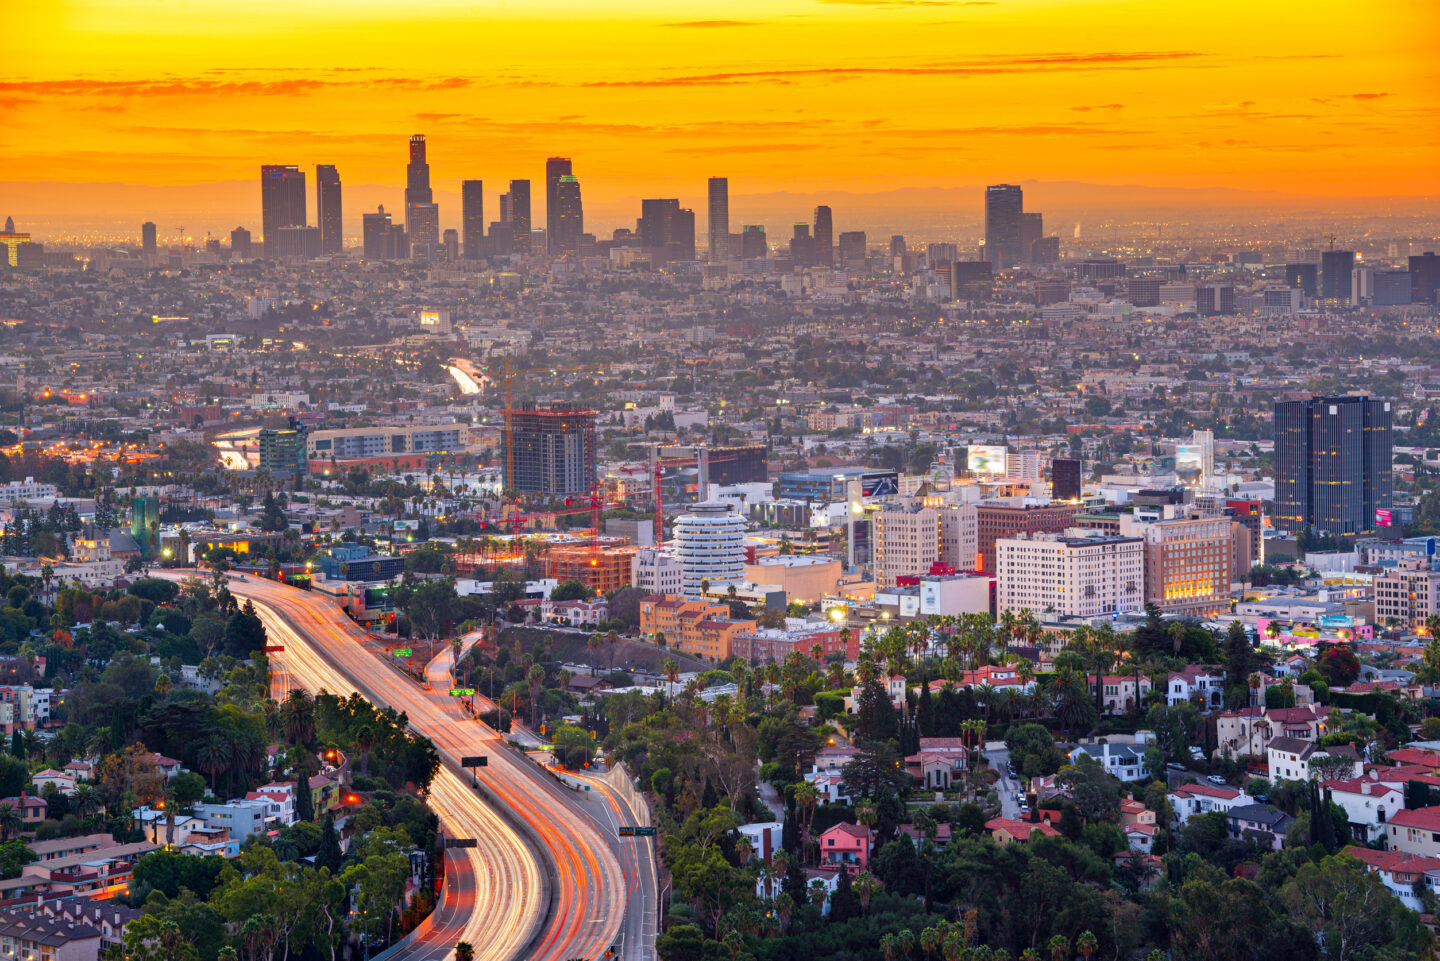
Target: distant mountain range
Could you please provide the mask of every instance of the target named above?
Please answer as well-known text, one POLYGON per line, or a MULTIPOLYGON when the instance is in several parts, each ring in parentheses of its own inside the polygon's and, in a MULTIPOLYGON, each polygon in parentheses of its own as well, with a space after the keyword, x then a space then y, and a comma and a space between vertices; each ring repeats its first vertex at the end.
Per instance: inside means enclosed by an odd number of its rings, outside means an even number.
MULTIPOLYGON (((1416 197, 1327 197, 1217 188, 1188 188, 1060 182, 1023 181, 1026 209, 1046 213, 1046 232, 1072 238, 1077 222, 1085 236, 1095 226, 1145 222, 1238 223, 1371 219, 1375 221, 1440 217, 1440 195, 1416 197)), ((0 217, 14 216, 17 226, 42 240, 60 237, 137 238, 141 221, 156 221, 162 243, 176 240, 181 225, 191 239, 226 235, 238 224, 258 234, 260 217, 257 183, 237 180, 174 186, 114 183, 0 182, 0 217)), ((835 230, 863 229, 873 244, 896 232, 914 241, 970 241, 979 234, 983 213, 983 185, 856 192, 848 191, 740 193, 732 183, 731 229, 737 233, 744 224, 765 224, 772 243, 785 241, 794 223, 810 221, 814 206, 827 203, 834 212, 835 230)), ((344 185, 345 234, 352 239, 360 236, 360 215, 383 204, 402 221, 402 183, 391 185, 344 185)), ((639 211, 639 197, 605 197, 586 199, 586 228, 604 238, 617 226, 633 226, 639 211)), ((459 192, 436 188, 443 227, 459 227, 459 192)), ((703 183, 681 201, 695 210, 702 243, 705 226, 703 183)), ((498 200, 504 181, 486 190, 486 222, 498 217, 498 200)), ((535 190, 534 223, 543 226, 543 188, 535 190)))

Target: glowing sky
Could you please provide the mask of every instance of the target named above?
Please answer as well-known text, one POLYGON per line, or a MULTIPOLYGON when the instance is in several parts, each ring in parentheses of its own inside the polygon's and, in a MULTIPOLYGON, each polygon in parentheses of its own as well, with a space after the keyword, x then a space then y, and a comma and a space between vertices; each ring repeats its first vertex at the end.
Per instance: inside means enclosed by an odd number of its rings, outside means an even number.
POLYGON ((0 79, 0 180, 189 184, 254 179, 260 162, 337 164, 347 184, 401 183, 406 135, 427 132, 436 184, 467 178, 542 180, 545 156, 571 156, 589 201, 681 192, 698 199, 706 175, 729 175, 733 192, 827 189, 865 191, 1030 179, 1273 190, 1314 195, 1433 194, 1440 162, 1440 72, 1435 56, 1440 10, 1435 0, 1213 0, 1204 3, 1151 0, 733 0, 723 3, 505 0, 408 3, 403 0, 3 0, 6 69, 0 79))

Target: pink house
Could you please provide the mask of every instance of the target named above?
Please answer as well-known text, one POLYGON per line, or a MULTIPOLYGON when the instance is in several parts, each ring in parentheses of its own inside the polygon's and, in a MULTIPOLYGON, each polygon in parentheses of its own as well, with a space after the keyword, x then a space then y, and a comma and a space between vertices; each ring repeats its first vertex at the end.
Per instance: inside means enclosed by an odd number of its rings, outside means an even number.
POLYGON ((872 837, 870 827, 841 822, 820 835, 820 862, 822 867, 838 868, 843 865, 858 869, 867 869, 872 837))

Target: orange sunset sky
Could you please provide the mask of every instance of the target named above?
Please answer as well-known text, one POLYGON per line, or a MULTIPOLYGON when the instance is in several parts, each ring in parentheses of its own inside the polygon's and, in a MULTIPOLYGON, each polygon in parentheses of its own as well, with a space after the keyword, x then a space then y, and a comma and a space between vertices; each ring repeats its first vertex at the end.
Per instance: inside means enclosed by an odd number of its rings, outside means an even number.
POLYGON ((869 192, 1028 180, 1274 191, 1311 198, 1433 195, 1440 166, 1440 4, 1432 0, 1155 2, 1151 0, 734 0, 728 3, 505 0, 412 3, 369 0, 3 0, 6 69, 0 82, 0 215, 58 201, 54 182, 176 187, 254 181, 261 162, 338 165, 346 186, 394 185, 398 209, 407 134, 429 134, 434 185, 448 191, 464 177, 482 177, 492 198, 511 177, 542 181, 545 156, 571 156, 590 210, 637 208, 640 195, 700 198, 707 175, 729 175, 732 194, 825 191, 869 192))

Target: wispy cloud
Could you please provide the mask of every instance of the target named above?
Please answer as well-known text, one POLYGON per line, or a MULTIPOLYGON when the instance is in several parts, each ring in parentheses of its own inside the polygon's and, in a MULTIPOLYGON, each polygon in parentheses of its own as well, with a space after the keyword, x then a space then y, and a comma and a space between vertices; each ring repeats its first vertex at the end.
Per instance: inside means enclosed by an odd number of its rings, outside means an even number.
POLYGON ((188 78, 168 77, 146 79, 112 80, 93 78, 79 78, 59 80, 20 80, 0 81, 0 93, 10 92, 34 96, 148 98, 158 97, 237 96, 251 97, 300 95, 330 88, 383 87, 389 89, 424 91, 440 91, 468 87, 475 82, 469 78, 454 76, 434 78, 386 77, 348 80, 293 77, 269 80, 188 78))
POLYGON ((760 21, 728 20, 720 20, 701 20, 666 23, 662 26, 678 28, 698 28, 702 29, 719 28, 746 27, 759 25, 760 21))
POLYGON ((927 64, 876 66, 847 66, 739 71, 624 80, 592 81, 583 85, 590 87, 651 87, 719 85, 759 82, 784 83, 800 78, 824 76, 836 79, 865 76, 978 76, 1004 74, 1153 69, 1169 65, 1202 66, 1201 60, 1205 55, 1197 51, 1103 51, 1091 53, 1055 53, 1024 56, 1001 56, 927 64))
POLYGON ((1124 109, 1125 105, 1118 103, 1112 103, 1110 104, 1088 105, 1079 105, 1070 107, 1069 109, 1076 112, 1088 112, 1100 110, 1107 111, 1115 111, 1124 109))
POLYGON ((822 4, 880 8, 917 8, 998 6, 998 0, 816 0, 822 4))

